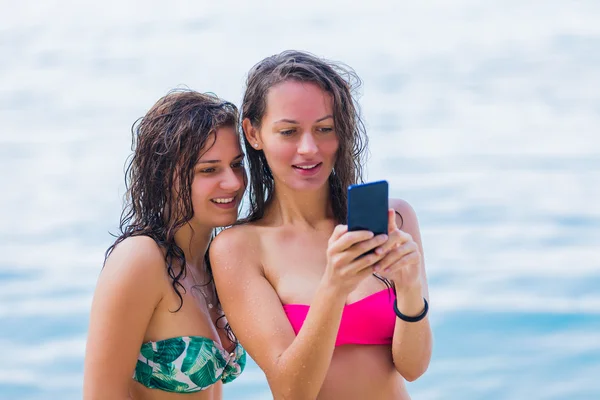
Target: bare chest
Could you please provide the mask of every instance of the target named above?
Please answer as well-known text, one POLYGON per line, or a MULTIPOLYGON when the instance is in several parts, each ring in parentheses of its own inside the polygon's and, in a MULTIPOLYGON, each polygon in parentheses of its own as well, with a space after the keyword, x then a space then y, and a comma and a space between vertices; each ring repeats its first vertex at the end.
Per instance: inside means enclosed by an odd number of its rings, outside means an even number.
POLYGON ((187 279, 183 279, 181 283, 183 288, 178 289, 182 297, 181 300, 171 286, 165 289, 166 295, 154 312, 146 333, 153 341, 155 337, 161 338, 181 336, 201 336, 210 338, 218 342, 219 336, 214 324, 216 308, 214 300, 210 294, 210 284, 203 288, 187 279))
MULTIPOLYGON (((330 234, 317 232, 310 234, 275 234, 261 236, 263 266, 267 278, 276 291, 283 304, 310 304, 319 286, 327 267, 327 254, 328 242, 330 234)), ((346 302, 350 303, 370 295, 387 287, 383 283, 373 276, 361 282, 353 292, 348 295, 346 302)))

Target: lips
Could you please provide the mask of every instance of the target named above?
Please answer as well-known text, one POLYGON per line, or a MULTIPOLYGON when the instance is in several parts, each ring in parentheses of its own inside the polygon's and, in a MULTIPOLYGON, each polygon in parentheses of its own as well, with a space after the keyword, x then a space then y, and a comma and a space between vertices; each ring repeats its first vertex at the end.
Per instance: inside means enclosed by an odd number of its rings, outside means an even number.
POLYGON ((317 163, 313 162, 309 163, 305 162, 300 164, 293 165, 294 171, 300 176, 307 178, 313 177, 318 175, 322 167, 323 163, 318 161, 317 163))
POLYGON ((313 170, 320 166, 323 163, 319 162, 317 163, 305 163, 294 165, 293 164, 293 168, 297 169, 302 170, 308 171, 313 170))
POLYGON ((238 195, 233 196, 229 195, 229 196, 218 197, 216 198, 210 199, 211 203, 215 206, 222 209, 231 209, 236 208, 238 203, 237 201, 238 195))
POLYGON ((234 201, 235 199, 235 195, 234 197, 224 198, 219 198, 211 199, 212 202, 219 204, 228 204, 234 201))

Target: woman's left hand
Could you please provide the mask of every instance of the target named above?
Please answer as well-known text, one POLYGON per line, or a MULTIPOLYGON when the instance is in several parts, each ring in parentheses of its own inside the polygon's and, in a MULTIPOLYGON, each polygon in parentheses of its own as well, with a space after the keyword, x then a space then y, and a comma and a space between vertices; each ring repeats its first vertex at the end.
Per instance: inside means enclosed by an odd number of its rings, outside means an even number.
POLYGON ((411 235, 401 230, 397 226, 395 213, 394 209, 388 209, 388 240, 375 251, 380 254, 387 252, 386 256, 373 266, 374 271, 383 277, 393 281, 397 291, 401 291, 419 287, 421 284, 421 262, 422 258, 421 253, 417 244, 413 239, 411 235))

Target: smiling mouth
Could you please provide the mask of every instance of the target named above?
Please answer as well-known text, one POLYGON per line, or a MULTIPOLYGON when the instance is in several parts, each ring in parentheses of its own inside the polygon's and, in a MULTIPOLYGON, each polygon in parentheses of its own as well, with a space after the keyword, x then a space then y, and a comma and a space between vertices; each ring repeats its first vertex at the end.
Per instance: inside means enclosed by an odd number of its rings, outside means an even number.
POLYGON ((211 199, 210 201, 217 204, 228 204, 232 203, 235 199, 235 197, 231 197, 229 198, 219 198, 211 199))
POLYGON ((307 165, 303 166, 293 165, 294 168, 302 170, 310 170, 314 169, 322 164, 323 163, 315 163, 317 164, 307 165))

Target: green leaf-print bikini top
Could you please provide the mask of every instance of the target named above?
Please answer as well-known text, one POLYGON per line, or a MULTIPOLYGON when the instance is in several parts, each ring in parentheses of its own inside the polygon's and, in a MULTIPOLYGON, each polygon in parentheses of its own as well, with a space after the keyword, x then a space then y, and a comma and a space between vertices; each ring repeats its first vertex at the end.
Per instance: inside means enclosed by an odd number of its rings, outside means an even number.
POLYGON ((144 343, 141 348, 133 378, 138 382, 149 388, 178 393, 191 393, 203 390, 220 380, 224 383, 231 382, 242 373, 246 363, 246 353, 242 346, 238 344, 232 353, 228 353, 216 342, 209 338, 197 336, 185 336, 144 343))

